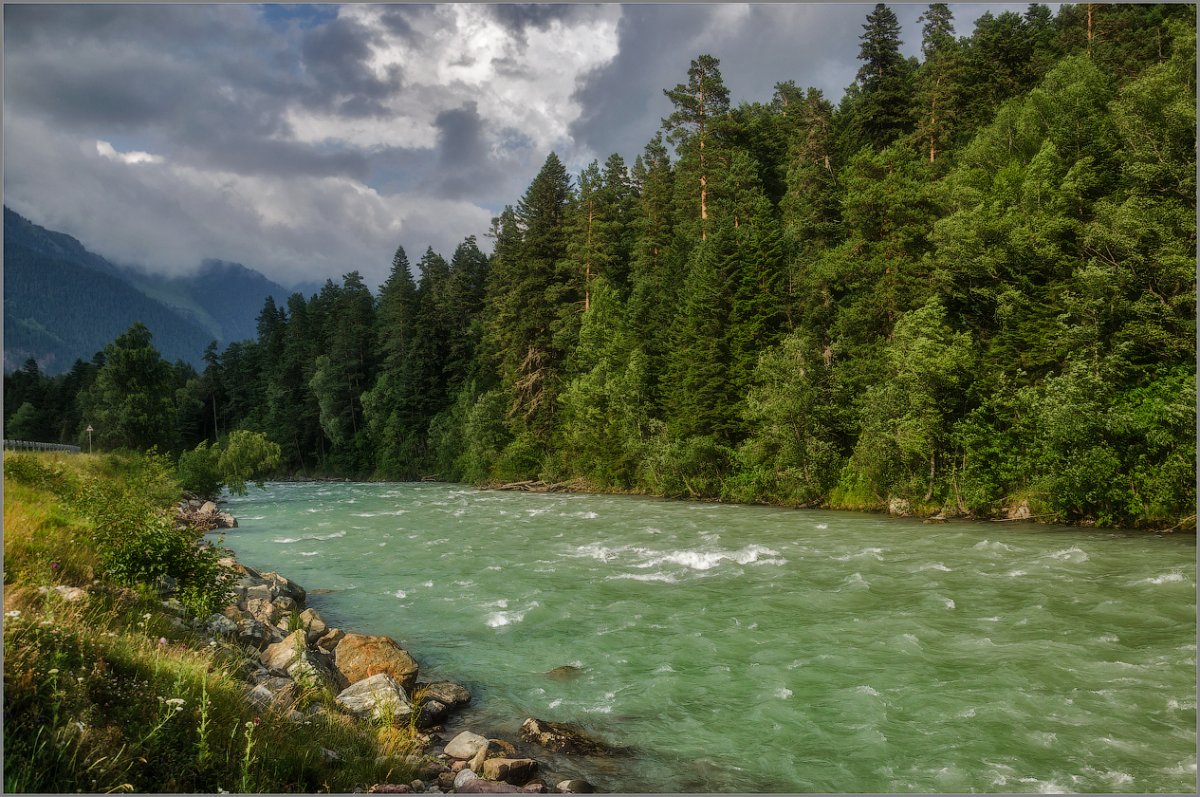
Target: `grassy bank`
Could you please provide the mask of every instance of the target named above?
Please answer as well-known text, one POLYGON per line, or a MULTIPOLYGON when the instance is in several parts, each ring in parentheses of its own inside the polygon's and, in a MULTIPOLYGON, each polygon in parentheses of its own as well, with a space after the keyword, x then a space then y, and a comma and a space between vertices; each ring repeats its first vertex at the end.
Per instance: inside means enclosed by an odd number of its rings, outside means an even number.
POLYGON ((301 694, 292 702, 258 709, 247 701, 244 674, 250 653, 230 643, 212 639, 190 621, 221 604, 227 578, 212 552, 199 551, 189 531, 174 531, 169 507, 180 491, 166 462, 151 455, 4 455, 4 784, 6 792, 348 792, 377 783, 412 780, 401 755, 412 749, 412 731, 369 725, 333 711, 309 711, 313 705, 331 708, 329 694, 301 694), (165 603, 157 588, 165 575, 176 582, 177 591, 165 603))

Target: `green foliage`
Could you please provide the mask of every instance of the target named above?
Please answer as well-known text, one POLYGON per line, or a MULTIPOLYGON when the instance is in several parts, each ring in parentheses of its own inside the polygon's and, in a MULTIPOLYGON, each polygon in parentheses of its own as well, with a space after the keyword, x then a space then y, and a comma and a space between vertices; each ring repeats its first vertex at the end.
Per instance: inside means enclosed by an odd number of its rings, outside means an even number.
POLYGON ((263 477, 277 470, 281 463, 281 450, 279 445, 267 439, 266 434, 239 429, 232 432, 221 443, 210 445, 206 440, 194 449, 180 455, 176 469, 177 475, 184 489, 200 496, 214 498, 225 488, 235 495, 245 495, 247 482, 255 483, 259 487, 263 487, 263 477))
POLYGON ((192 450, 181 453, 175 469, 183 489, 199 496, 212 497, 218 496, 224 484, 220 474, 219 463, 221 452, 219 444, 210 446, 208 441, 203 441, 192 450))

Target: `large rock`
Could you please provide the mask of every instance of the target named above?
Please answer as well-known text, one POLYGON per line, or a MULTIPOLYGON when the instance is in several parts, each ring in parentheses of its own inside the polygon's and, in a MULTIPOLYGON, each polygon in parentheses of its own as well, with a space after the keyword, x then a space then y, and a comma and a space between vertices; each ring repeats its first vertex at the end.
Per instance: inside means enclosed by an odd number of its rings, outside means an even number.
POLYGON ((580 779, 572 779, 559 782, 556 786, 556 791, 560 793, 575 794, 591 794, 595 792, 595 788, 590 782, 580 779))
POLYGON ((537 762, 532 759, 491 758, 484 761, 482 767, 482 776, 490 780, 501 781, 519 786, 523 785, 532 779, 538 768, 537 762))
POLYGON ((358 718, 377 720, 403 720, 412 714, 412 706, 402 685, 386 673, 380 673, 352 684, 336 696, 336 703, 358 718))
POLYGON ((418 727, 423 729, 430 728, 440 725, 445 720, 449 713, 448 707, 436 700, 425 698, 420 702, 419 708, 418 727))
POLYGON ((238 623, 238 640, 240 644, 251 646, 261 651, 271 644, 280 640, 283 636, 272 626, 264 624, 254 618, 245 618, 238 623))
POLYGON ((206 625, 209 632, 215 635, 231 635, 238 632, 238 623, 225 615, 214 613, 207 618, 206 625))
POLYGON ((323 619, 315 609, 309 608, 300 613, 299 618, 302 627, 305 631, 308 644, 315 645, 320 638, 327 630, 327 626, 323 619))
POLYGON ((276 624, 280 616, 280 608, 268 598, 254 597, 248 597, 245 601, 245 606, 246 610, 252 617, 260 622, 268 625, 272 625, 276 624))
POLYGON ((453 738, 446 746, 444 752, 452 758, 467 760, 473 758, 479 750, 487 747, 490 742, 487 738, 468 731, 463 731, 453 738))
POLYGON ((207 515, 214 515, 217 511, 217 505, 212 501, 206 501, 201 506, 198 511, 200 514, 207 515))
POLYGON ((537 744, 551 751, 567 754, 600 755, 609 755, 614 752, 613 748, 591 737, 579 727, 564 723, 557 723, 528 717, 520 727, 518 735, 523 740, 537 744))
POLYGON ((472 770, 464 768, 457 773, 453 779, 453 788, 457 791, 461 789, 465 784, 478 778, 478 776, 472 770))
POLYGON ((347 635, 341 629, 331 628, 318 638, 316 642, 316 646, 327 653, 333 653, 340 642, 347 635))
POLYGON ((218 512, 213 515, 216 527, 221 528, 238 528, 238 523, 236 519, 232 514, 223 512, 218 512))
POLYGON ((456 683, 448 681, 440 681, 427 684, 418 684, 418 688, 423 688, 426 699, 434 700, 444 705, 449 709, 454 710, 469 704, 471 697, 470 692, 464 687, 456 683))
POLYGON ((261 577, 271 585, 272 598, 282 596, 291 597, 298 605, 303 606, 306 599, 306 591, 301 587, 280 574, 272 572, 264 572, 261 577))
POLYGON ((380 673, 387 673, 408 690, 414 686, 418 672, 418 665, 408 653, 389 637, 347 633, 337 646, 334 652, 336 669, 351 684, 380 673))
POLYGON ((339 685, 329 664, 322 655, 308 649, 305 644, 304 631, 297 630, 280 642, 268 646, 261 655, 262 664, 275 671, 283 671, 300 684, 312 687, 319 687, 339 685))

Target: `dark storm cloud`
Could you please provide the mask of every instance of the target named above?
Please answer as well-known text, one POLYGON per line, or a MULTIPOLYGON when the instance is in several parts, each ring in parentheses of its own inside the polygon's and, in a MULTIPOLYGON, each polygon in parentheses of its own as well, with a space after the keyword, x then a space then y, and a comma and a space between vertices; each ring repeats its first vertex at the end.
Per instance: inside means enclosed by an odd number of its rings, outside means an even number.
POLYGON ((488 143, 484 136, 484 120, 479 116, 476 102, 467 102, 462 107, 441 112, 436 118, 435 125, 438 131, 438 168, 432 184, 436 195, 448 198, 465 198, 478 195, 495 187, 501 176, 500 164, 492 160, 488 143))
POLYGON ((493 16, 505 29, 514 34, 521 34, 530 27, 546 31, 552 22, 565 20, 573 18, 581 12, 581 6, 569 4, 500 3, 489 6, 493 16))
POLYGON ((397 70, 392 70, 386 80, 379 80, 366 63, 371 54, 370 44, 378 38, 376 33, 353 21, 337 19, 306 32, 300 46, 305 70, 316 82, 315 91, 308 95, 318 107, 330 108, 338 98, 353 95, 360 103, 348 109, 346 102, 336 106, 339 112, 349 112, 354 107, 376 114, 384 112, 380 101, 400 91, 402 77, 397 70))

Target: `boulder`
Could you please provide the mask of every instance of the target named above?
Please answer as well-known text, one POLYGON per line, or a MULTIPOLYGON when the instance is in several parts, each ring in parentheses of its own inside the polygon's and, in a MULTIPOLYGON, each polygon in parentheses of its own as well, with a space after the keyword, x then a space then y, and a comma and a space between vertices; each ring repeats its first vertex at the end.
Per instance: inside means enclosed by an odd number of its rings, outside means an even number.
POLYGON ((475 772, 465 767, 457 773, 453 779, 453 787, 456 791, 461 790, 464 785, 469 782, 478 778, 475 772))
POLYGON ((464 686, 448 681, 440 681, 427 684, 418 684, 418 688, 423 688, 425 697, 441 703, 451 710, 457 709, 470 703, 471 697, 470 693, 464 686))
POLYGON ((317 640, 316 645, 320 649, 332 654, 345 636, 345 632, 339 629, 333 628, 328 630, 317 640))
POLYGON ((415 683, 418 672, 418 665, 407 652, 389 637, 347 633, 338 644, 334 653, 334 663, 341 675, 351 684, 380 673, 387 673, 407 689, 411 689, 415 683))
POLYGON ((518 757, 518 752, 514 745, 504 740, 498 739, 489 739, 490 746, 495 749, 501 752, 503 757, 514 758, 518 757))
POLYGON ((613 748, 591 737, 579 727, 564 723, 557 723, 528 717, 520 727, 518 735, 523 740, 537 744, 548 750, 565 754, 608 755, 613 753, 613 748))
POLYGON ((237 582, 236 587, 240 590, 243 603, 250 600, 261 600, 269 602, 273 599, 270 584, 263 580, 248 576, 244 576, 237 582))
POLYGON ((283 612, 291 612, 296 609, 296 604, 293 599, 284 595, 282 595, 273 599, 272 604, 277 607, 283 612))
POLYGON ((557 680, 569 680, 574 678, 583 673, 583 668, 573 665, 565 665, 554 668, 545 674, 551 678, 557 680))
POLYGON ((198 510, 199 514, 210 515, 217 513, 217 505, 212 501, 207 501, 202 504, 198 510))
POLYGON ((215 525, 219 528, 238 528, 238 523, 236 519, 232 514, 224 512, 219 512, 214 514, 215 525))
POLYGON ((478 750, 467 765, 468 768, 477 773, 483 772, 484 763, 487 759, 490 745, 486 744, 478 750))
POLYGON ((448 707, 439 701, 426 698, 421 703, 419 708, 418 727, 423 728, 429 728, 440 725, 446 718, 449 713, 448 707))
POLYGON ((483 762, 482 773, 483 777, 491 780, 500 781, 520 786, 532 779, 538 767, 538 763, 532 759, 491 758, 483 762))
POLYGON ((72 603, 86 600, 88 597, 87 592, 81 588, 64 585, 57 585, 52 588, 44 586, 38 588, 39 592, 44 595, 54 592, 67 602, 72 603))
POLYGON ((436 781, 438 789, 445 793, 453 791, 454 774, 448 771, 439 774, 436 781))
POLYGON ((575 794, 590 794, 595 792, 595 788, 592 784, 585 780, 579 779, 563 780, 556 785, 555 790, 560 793, 575 794))
POLYGON ((444 752, 452 758, 467 760, 473 758, 479 750, 488 747, 489 739, 469 731, 463 731, 453 738, 446 746, 444 752))
POLYGON ((389 719, 393 720, 407 718, 412 712, 412 706, 401 684, 386 673, 379 673, 352 684, 337 695, 335 699, 338 705, 356 717, 375 720, 389 719))
POLYGON ((245 604, 246 611, 255 619, 262 623, 272 625, 276 623, 279 617, 280 613, 279 607, 274 604, 270 599, 265 599, 258 597, 247 597, 245 604))
POLYGON ((313 646, 328 629, 326 624, 323 619, 315 609, 308 608, 300 613, 299 618, 301 623, 301 627, 305 630, 307 642, 313 646))
POLYGON ((284 596, 292 598, 297 604, 302 606, 306 599, 306 593, 304 589, 280 574, 272 572, 261 573, 263 579, 269 583, 271 587, 272 597, 284 596))
POLYGON ((217 635, 231 635, 237 633, 238 629, 238 623, 223 614, 213 613, 207 618, 206 625, 208 632, 217 635))
POLYGON ((253 618, 246 618, 238 623, 238 643, 251 646, 260 651, 283 637, 278 630, 253 618))
POLYGON ((331 685, 336 682, 331 669, 323 657, 306 648, 304 632, 298 630, 279 642, 269 645, 261 654, 262 663, 273 671, 283 671, 299 683, 311 686, 331 685))

